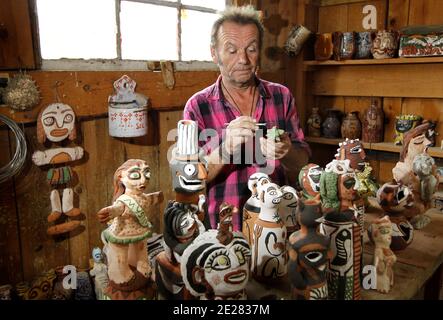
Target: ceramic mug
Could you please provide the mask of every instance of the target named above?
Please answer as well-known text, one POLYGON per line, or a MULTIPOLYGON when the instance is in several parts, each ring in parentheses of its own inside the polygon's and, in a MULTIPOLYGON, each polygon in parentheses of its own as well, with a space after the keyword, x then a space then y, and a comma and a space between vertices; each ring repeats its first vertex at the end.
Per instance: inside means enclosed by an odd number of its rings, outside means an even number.
POLYGON ((285 45, 285 49, 288 54, 292 56, 297 56, 301 50, 304 44, 309 38, 312 33, 312 32, 302 25, 295 25, 297 26, 293 27, 289 34, 287 41, 285 45))
POLYGON ((396 56, 398 47, 399 33, 396 31, 379 30, 373 37, 374 37, 371 50, 372 54, 375 59, 382 59, 393 58, 396 56))
POLYGON ((372 39, 372 32, 370 31, 366 31, 364 32, 357 32, 356 35, 356 47, 355 58, 358 59, 367 59, 371 57, 372 39))
POLYGON ((355 51, 355 32, 333 32, 333 42, 334 60, 341 60, 352 59, 354 55, 355 51))
POLYGON ((332 57, 333 53, 333 48, 332 33, 318 33, 317 35, 316 33, 315 50, 315 59, 321 61, 328 60, 332 57))

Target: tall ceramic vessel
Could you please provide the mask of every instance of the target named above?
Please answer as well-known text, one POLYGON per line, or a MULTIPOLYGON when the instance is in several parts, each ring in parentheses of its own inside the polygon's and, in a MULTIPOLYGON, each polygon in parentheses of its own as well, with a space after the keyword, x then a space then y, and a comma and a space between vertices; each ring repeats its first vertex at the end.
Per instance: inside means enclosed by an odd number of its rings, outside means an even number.
POLYGON ((313 107, 312 109, 312 113, 308 119, 307 121, 308 131, 308 136, 315 137, 320 137, 321 135, 321 117, 319 113, 319 108, 317 107, 313 107))
POLYGON ((347 114, 345 118, 343 119, 341 127, 341 133, 343 138, 354 139, 360 139, 362 131, 362 128, 361 123, 358 117, 358 112, 353 111, 347 114))
POLYGON ((340 118, 341 112, 338 110, 329 109, 331 110, 328 110, 327 116, 322 125, 322 133, 324 137, 329 138, 339 138, 341 125, 340 118))
POLYGON ((268 183, 260 189, 259 196, 261 203, 261 207, 259 216, 255 223, 254 228, 252 251, 252 261, 251 268, 253 276, 260 281, 271 281, 284 276, 287 272, 287 250, 286 246, 287 232, 285 224, 277 212, 283 195, 279 186, 273 183, 268 183))
POLYGON ((328 289, 326 277, 326 267, 332 253, 329 249, 330 241, 328 237, 323 235, 318 232, 318 227, 322 214, 320 202, 314 199, 304 201, 301 199, 299 203, 300 209, 298 217, 298 221, 301 227, 299 231, 294 232, 290 237, 288 272, 292 290, 292 299, 315 300, 324 300, 328 299, 328 289))
POLYGON ((384 129, 384 113, 382 109, 378 104, 376 100, 373 100, 369 108, 365 110, 363 117, 362 136, 362 141, 372 143, 378 143, 383 141, 384 129))

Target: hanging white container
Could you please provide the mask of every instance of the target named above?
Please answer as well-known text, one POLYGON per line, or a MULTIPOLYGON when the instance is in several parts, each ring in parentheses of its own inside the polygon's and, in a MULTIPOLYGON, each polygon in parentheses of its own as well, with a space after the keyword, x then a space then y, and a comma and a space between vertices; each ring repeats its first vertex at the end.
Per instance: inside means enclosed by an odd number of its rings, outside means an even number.
POLYGON ((147 112, 148 98, 135 92, 136 82, 126 75, 121 77, 121 78, 114 82, 115 94, 109 97, 108 102, 109 128, 109 135, 115 137, 138 137, 146 135, 148 131, 148 116, 147 112))

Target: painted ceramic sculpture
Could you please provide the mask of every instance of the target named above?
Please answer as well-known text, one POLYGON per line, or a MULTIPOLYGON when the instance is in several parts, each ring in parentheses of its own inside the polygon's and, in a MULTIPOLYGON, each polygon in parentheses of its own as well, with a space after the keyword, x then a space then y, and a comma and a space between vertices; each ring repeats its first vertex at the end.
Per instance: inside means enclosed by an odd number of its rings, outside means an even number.
POLYGON ((372 36, 372 32, 368 31, 364 31, 366 32, 357 32, 356 35, 356 50, 354 58, 357 59, 367 59, 371 58, 372 36))
POLYGON ((302 188, 302 193, 304 198, 309 199, 313 198, 318 196, 320 192, 320 182, 321 176, 323 172, 323 168, 322 168, 316 164, 311 163, 304 166, 300 171, 298 179, 300 187, 302 188))
POLYGON ((334 56, 334 60, 339 60, 352 59, 354 55, 356 49, 355 38, 355 32, 333 32, 333 40, 334 48, 333 46, 334 56))
POLYGON ((332 57, 333 53, 333 44, 332 33, 317 33, 316 35, 316 39, 314 47, 315 57, 315 59, 321 61, 328 60, 332 57))
POLYGON ((318 111, 319 111, 319 107, 313 107, 312 109, 312 113, 308 119, 307 122, 308 132, 308 136, 315 137, 320 137, 321 135, 321 117, 318 111))
MULTIPOLYGON (((200 156, 200 150, 198 144, 198 132, 197 123, 193 121, 183 120, 178 122, 178 139, 176 148, 174 149, 170 165, 173 186, 176 196, 174 201, 169 201, 163 216, 164 251, 159 253, 156 259, 155 279, 160 295, 165 299, 192 299, 193 297, 185 287, 180 270, 181 257, 184 251, 198 235, 210 228, 213 223, 216 229, 218 222, 218 216, 208 216, 205 194, 207 173, 206 164, 200 156)), ((234 218, 238 225, 240 220, 238 212, 234 218)))
POLYGON ((360 227, 355 221, 354 217, 355 213, 351 210, 347 210, 342 212, 332 211, 326 213, 320 228, 322 233, 330 238, 330 247, 332 252, 332 256, 328 264, 327 272, 328 290, 329 299, 334 300, 357 300, 361 299, 361 292, 360 281, 362 245, 360 227))
POLYGON ((361 123, 358 117, 358 112, 353 111, 347 114, 343 120, 341 126, 341 133, 343 138, 354 139, 358 139, 361 137, 362 129, 361 123))
POLYGON ((108 269, 107 265, 103 261, 103 256, 102 251, 99 247, 95 247, 92 251, 93 264, 93 268, 89 272, 90 276, 94 277, 94 283, 95 295, 97 300, 104 300, 103 290, 108 286, 109 282, 108 273, 108 269))
POLYGON ((294 232, 290 237, 288 272, 292 290, 292 299, 315 300, 323 300, 328 299, 328 290, 326 276, 326 267, 332 253, 329 249, 330 242, 329 238, 319 233, 318 228, 322 214, 320 202, 314 199, 308 200, 300 200, 299 204, 300 208, 298 216, 298 222, 301 226, 299 231, 294 232))
POLYGON ((413 171, 418 177, 420 184, 420 193, 421 199, 429 208, 433 194, 437 191, 438 183, 438 177, 436 173, 434 173, 436 165, 434 159, 430 155, 426 154, 419 154, 415 156, 413 163, 413 171))
POLYGON ((259 191, 259 197, 261 206, 259 216, 255 223, 254 228, 252 251, 252 260, 251 269, 254 277, 260 281, 271 281, 284 276, 287 272, 287 250, 286 245, 287 231, 284 223, 278 213, 278 209, 283 195, 279 186, 273 183, 266 183, 259 191))
POLYGON ((409 131, 413 129, 420 124, 422 120, 422 116, 412 115, 399 115, 401 116, 396 116, 395 129, 395 137, 394 144, 399 145, 403 144, 404 135, 409 131))
POLYGON ((329 138, 339 138, 341 133, 340 131, 341 127, 341 121, 340 119, 341 115, 341 111, 339 110, 329 109, 327 113, 327 115, 323 123, 322 124, 322 133, 324 137, 329 138))
POLYGON ((233 208, 228 205, 222 205, 220 212, 222 221, 220 223, 218 230, 209 230, 199 235, 183 252, 180 269, 186 287, 193 296, 199 297, 203 300, 246 300, 246 295, 245 288, 249 278, 249 266, 251 251, 248 243, 241 232, 232 231, 230 210, 224 210, 227 208, 233 208))
MULTIPOLYGON (((34 152, 32 159, 37 166, 41 166, 50 165, 47 175, 47 180, 52 190, 50 194, 51 207, 51 211, 47 219, 49 223, 54 223, 47 230, 48 235, 56 235, 72 231, 80 225, 80 221, 69 219, 80 215, 80 209, 75 206, 74 201, 74 192, 72 186, 74 172, 67 163, 82 159, 84 151, 80 146, 73 147, 60 147, 34 152)), ((73 141, 76 139, 75 116, 74 110, 68 105, 60 103, 55 103, 49 105, 40 112, 37 121, 37 136, 39 143, 44 144, 46 140, 55 143, 61 143, 67 139, 73 141)))
POLYGON ((395 255, 390 248, 392 228, 391 223, 388 216, 383 216, 385 217, 375 220, 372 224, 372 238, 375 242, 374 257, 374 261, 373 263, 376 269, 377 278, 376 283, 376 290, 382 293, 388 293, 394 284, 394 275, 393 266, 397 259, 395 255))
POLYGON ((426 134, 430 124, 427 122, 411 130, 405 135, 402 149, 400 155, 400 160, 392 170, 394 179, 399 183, 408 186, 412 191, 414 195, 414 206, 418 209, 415 216, 411 217, 411 222, 416 229, 421 229, 430 222, 430 218, 424 214, 426 210, 430 208, 431 204, 430 197, 432 196, 431 191, 435 191, 436 186, 431 182, 435 180, 430 176, 432 175, 438 180, 435 164, 427 157, 420 157, 416 159, 420 162, 416 164, 417 173, 419 172, 422 177, 427 176, 428 178, 422 184, 418 175, 414 173, 413 165, 417 155, 422 154, 427 154, 427 149, 431 142, 427 139, 426 134), (423 188, 424 193, 421 192, 423 188))
POLYGON ((382 107, 378 104, 377 100, 372 99, 370 107, 366 109, 363 115, 362 126, 362 141, 370 143, 378 143, 384 141, 384 113, 382 107))
MULTIPOLYGON (((391 236, 392 240, 390 246, 392 250, 397 251, 405 249, 413 240, 414 229, 410 222, 406 219, 405 215, 409 215, 408 210, 415 210, 414 203, 414 197, 411 190, 406 186, 393 182, 391 183, 385 183, 377 192, 377 201, 385 213, 389 215, 392 226, 392 232, 391 236)), ((371 232, 369 230, 367 235, 371 236, 371 232)))
POLYGON ((399 36, 398 32, 394 31, 380 30, 375 34, 371 50, 374 59, 381 59, 394 58, 397 53, 399 36))
POLYGON ((284 185, 280 188, 282 195, 281 202, 279 206, 278 213, 285 225, 287 230, 287 238, 294 232, 300 228, 297 222, 298 197, 297 192, 293 187, 284 185))
POLYGON ((260 211, 260 200, 258 196, 258 188, 272 181, 266 173, 258 172, 251 175, 248 180, 248 188, 251 192, 251 196, 246 202, 243 208, 243 226, 242 230, 249 244, 252 244, 253 233, 254 223, 257 218, 260 211))
POLYGON ((295 25, 291 30, 288 36, 288 38, 285 44, 285 51, 291 56, 297 56, 300 52, 304 44, 309 38, 311 36, 312 32, 302 25, 295 25))
POLYGON ((146 240, 152 234, 152 225, 150 221, 155 213, 155 206, 163 201, 162 191, 148 194, 145 193, 151 176, 151 171, 146 161, 132 158, 121 165, 114 173, 114 184, 113 204, 100 210, 97 214, 100 222, 104 223, 109 222, 108 228, 103 231, 102 236, 105 242, 104 251, 107 255, 109 284, 104 293, 106 299, 116 300, 151 299, 154 293, 150 282, 151 268, 148 262, 146 240))

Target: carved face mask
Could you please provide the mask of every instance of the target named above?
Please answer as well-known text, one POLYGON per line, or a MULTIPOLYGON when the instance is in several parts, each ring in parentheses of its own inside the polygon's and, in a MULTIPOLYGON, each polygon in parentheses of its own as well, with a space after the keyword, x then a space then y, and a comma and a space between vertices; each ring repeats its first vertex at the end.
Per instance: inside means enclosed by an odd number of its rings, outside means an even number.
POLYGON ((138 193, 143 193, 146 189, 149 183, 150 178, 151 174, 150 171, 150 167, 143 161, 138 164, 131 167, 127 169, 122 171, 121 176, 121 181, 124 185, 127 190, 138 193))
POLYGON ((45 134, 48 139, 53 142, 58 142, 62 141, 68 137, 74 129, 75 121, 75 114, 72 108, 68 105, 60 103, 55 103, 47 106, 42 113, 40 120, 45 134))
POLYGON ((174 190, 179 193, 195 193, 203 190, 206 186, 207 171, 206 167, 204 163, 200 161, 187 161, 173 160, 170 165, 173 183, 174 190))
POLYGON ((355 170, 362 171, 364 170, 366 159, 366 155, 362 145, 359 140, 351 140, 345 139, 347 140, 339 144, 340 148, 338 149, 338 153, 335 158, 338 160, 344 160, 348 159, 350 162, 350 167, 355 170))

